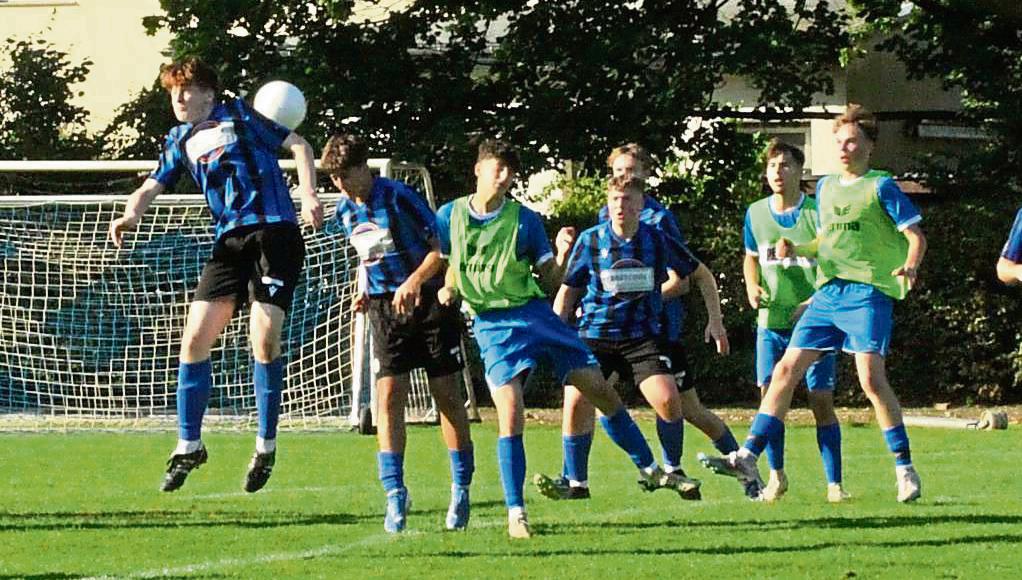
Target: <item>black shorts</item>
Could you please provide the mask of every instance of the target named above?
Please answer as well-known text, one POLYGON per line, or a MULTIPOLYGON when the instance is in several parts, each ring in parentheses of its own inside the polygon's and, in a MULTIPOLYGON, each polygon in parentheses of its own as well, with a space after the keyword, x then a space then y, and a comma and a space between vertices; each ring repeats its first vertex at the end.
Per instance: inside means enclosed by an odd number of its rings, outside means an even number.
POLYGON ((695 388, 694 383, 691 376, 687 358, 686 350, 680 341, 664 341, 663 346, 668 357, 670 359, 671 371, 674 376, 679 393, 695 388))
POLYGON ((208 301, 229 296, 234 297, 237 307, 249 301, 273 304, 288 312, 304 264, 305 246, 300 230, 295 223, 281 223, 244 226, 229 231, 216 242, 210 259, 202 271, 194 297, 195 301, 208 301))
POLYGON ((437 288, 422 288, 420 304, 414 310, 411 316, 403 319, 397 316, 392 307, 393 294, 371 296, 368 305, 368 315, 373 341, 374 369, 378 377, 384 377, 401 375, 422 367, 430 378, 449 375, 462 369, 461 334, 462 321, 460 312, 454 307, 442 307, 436 299, 437 288))
POLYGON ((585 339, 585 342, 597 359, 604 377, 613 385, 620 381, 637 386, 649 377, 657 375, 672 375, 669 358, 664 354, 663 346, 659 340, 644 338, 617 340, 585 339))

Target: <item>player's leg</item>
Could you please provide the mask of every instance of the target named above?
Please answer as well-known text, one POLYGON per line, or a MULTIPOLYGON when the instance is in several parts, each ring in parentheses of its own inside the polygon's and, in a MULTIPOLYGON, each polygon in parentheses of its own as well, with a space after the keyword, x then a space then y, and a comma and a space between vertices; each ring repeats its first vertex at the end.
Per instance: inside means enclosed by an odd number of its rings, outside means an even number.
POLYGON ((829 352, 809 368, 806 377, 808 389, 808 402, 816 423, 817 441, 828 485, 827 498, 831 503, 840 503, 849 497, 843 488, 842 473, 841 429, 834 405, 834 391, 835 387, 837 354, 829 352))
POLYGON ((197 300, 190 305, 180 350, 177 394, 177 410, 179 429, 178 443, 171 455, 161 489, 168 492, 174 491, 182 486, 190 471, 206 462, 208 454, 201 440, 202 420, 210 397, 212 374, 210 351, 215 341, 233 315, 235 308, 235 297, 228 296, 209 300, 197 300))
POLYGON ((657 480, 645 477, 639 480, 640 485, 647 491, 663 488, 669 488, 677 491, 682 498, 688 500, 701 500, 700 485, 698 480, 688 478, 681 465, 683 445, 684 424, 682 402, 673 378, 663 360, 656 353, 652 359, 641 355, 632 357, 633 365, 633 375, 639 383, 639 389, 656 414, 656 424, 658 437, 662 449, 665 475, 657 480))
POLYGON ((281 339, 285 319, 294 295, 304 263, 304 240, 296 224, 282 223, 258 228, 244 237, 246 256, 252 256, 249 268, 251 273, 247 286, 251 306, 249 336, 254 358, 253 380, 258 412, 258 429, 255 451, 248 467, 244 484, 245 491, 252 493, 262 488, 269 479, 275 463, 277 426, 280 412, 284 378, 281 339))
POLYGON ((533 481, 540 493, 551 499, 587 499, 591 496, 588 483, 588 462, 592 444, 595 422, 595 407, 584 398, 579 390, 571 385, 565 385, 562 412, 562 438, 563 458, 562 475, 557 478, 552 478, 540 473, 536 474, 533 481))
MULTIPOLYGON (((772 381, 774 369, 786 351, 791 337, 790 333, 759 327, 757 331, 757 347, 756 352, 757 382, 761 391, 761 400, 766 394, 772 381)), ((769 501, 776 501, 784 495, 788 488, 788 481, 784 466, 785 431, 782 423, 780 431, 773 438, 768 440, 764 449, 770 471, 766 485, 762 492, 762 499, 769 501)))
POLYGON ((682 407, 685 421, 690 423, 705 434, 720 453, 725 455, 738 450, 738 444, 732 432, 722 419, 703 405, 699 397, 690 373, 685 349, 680 342, 668 342, 666 348, 676 385, 682 400, 682 407))
POLYGON ((526 372, 522 372, 509 382, 495 389, 491 393, 498 416, 498 462, 505 499, 505 503, 508 510, 509 534, 512 538, 521 539, 530 538, 531 532, 525 509, 524 492, 524 484, 527 465, 523 438, 525 407, 522 393, 526 372))
POLYGON ((889 448, 895 459, 898 488, 898 502, 912 502, 921 496, 921 486, 919 476, 913 467, 909 439, 903 421, 899 402, 887 380, 884 357, 877 353, 856 353, 855 358, 860 384, 874 408, 877 420, 889 448))

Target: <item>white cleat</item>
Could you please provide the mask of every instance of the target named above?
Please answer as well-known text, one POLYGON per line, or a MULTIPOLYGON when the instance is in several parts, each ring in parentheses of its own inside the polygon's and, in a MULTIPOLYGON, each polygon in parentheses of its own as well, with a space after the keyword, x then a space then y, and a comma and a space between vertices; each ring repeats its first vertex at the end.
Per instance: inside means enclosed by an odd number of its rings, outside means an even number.
POLYGON ((779 471, 771 470, 768 481, 761 494, 762 501, 773 502, 778 500, 785 494, 788 489, 788 479, 784 471, 779 471))
POLYGON ((737 451, 727 455, 727 460, 734 471, 739 482, 743 485, 747 497, 753 501, 760 501, 762 498, 762 492, 764 485, 757 466, 756 457, 751 454, 742 454, 737 451))
POLYGON ((897 500, 902 503, 907 503, 915 501, 921 497, 921 483, 920 478, 914 467, 911 466, 897 469, 897 485, 898 491, 897 500))
POLYGON ((827 493, 827 501, 830 503, 841 503, 851 498, 851 495, 844 490, 841 483, 832 483, 828 484, 827 493))
POLYGON ((527 516, 524 511, 509 512, 508 532, 511 539, 529 539, 532 535, 531 528, 528 521, 527 516))

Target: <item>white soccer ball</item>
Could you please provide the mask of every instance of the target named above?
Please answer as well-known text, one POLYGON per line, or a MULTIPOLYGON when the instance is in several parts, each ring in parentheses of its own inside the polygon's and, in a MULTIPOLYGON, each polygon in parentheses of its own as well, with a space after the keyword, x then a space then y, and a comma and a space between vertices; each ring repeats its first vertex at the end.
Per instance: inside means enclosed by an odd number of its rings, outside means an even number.
POLYGON ((254 108, 263 115, 281 125, 293 130, 303 121, 307 110, 305 97, 299 89, 294 85, 285 81, 270 81, 262 86, 257 92, 254 99, 254 108))

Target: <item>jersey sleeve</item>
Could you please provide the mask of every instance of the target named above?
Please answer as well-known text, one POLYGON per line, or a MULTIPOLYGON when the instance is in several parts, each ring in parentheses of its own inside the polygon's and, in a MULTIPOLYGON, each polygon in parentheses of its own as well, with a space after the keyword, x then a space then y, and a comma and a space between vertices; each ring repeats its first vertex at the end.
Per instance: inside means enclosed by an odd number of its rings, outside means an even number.
POLYGON ((901 231, 921 221, 922 217, 918 209, 901 190, 892 178, 886 177, 879 180, 877 190, 879 201, 896 225, 897 229, 901 231))
MULTIPOLYGON (((825 176, 817 181, 814 194, 817 208, 822 207, 822 202, 821 200, 823 181, 828 178, 825 176)), ((822 226, 819 209, 815 214, 815 224, 818 231, 822 229, 822 226)))
POLYGON ((520 210, 519 218, 520 222, 516 252, 519 259, 523 259, 537 266, 553 258, 553 252, 541 220, 536 213, 523 206, 520 210))
POLYGON ((350 201, 345 198, 340 198, 336 205, 334 221, 337 227, 347 236, 351 236, 351 222, 350 224, 352 206, 350 201))
POLYGON ((751 210, 747 210, 744 218, 743 235, 745 250, 747 255, 758 256, 758 245, 752 230, 751 217, 751 210))
POLYGON ((437 236, 437 216, 429 206, 425 197, 412 187, 402 184, 398 188, 397 193, 403 215, 413 221, 416 231, 423 234, 424 239, 431 240, 437 236))
POLYGON ((598 212, 597 223, 603 223, 609 219, 609 209, 607 205, 603 205, 598 212))
POLYGON ((168 189, 172 189, 180 178, 183 168, 181 149, 179 142, 180 131, 176 129, 169 132, 165 139, 163 150, 160 157, 158 167, 148 176, 157 181, 168 189))
POLYGON ((451 246, 450 225, 454 202, 452 201, 442 206, 438 211, 436 215, 436 234, 440 244, 440 252, 445 257, 449 256, 451 252, 451 246))
POLYGON ((1022 207, 1018 212, 1006 243, 1000 256, 1014 263, 1022 263, 1022 207))
POLYGON ((679 240, 666 236, 662 236, 667 252, 667 267, 675 271, 678 276, 683 278, 688 276, 696 270, 700 263, 699 261, 684 243, 679 240))
POLYGON ((570 254, 563 281, 564 285, 574 288, 584 288, 588 283, 591 272, 590 256, 590 252, 588 251, 587 236, 580 236, 575 242, 570 254))
POLYGON ((251 107, 242 99, 238 98, 235 102, 235 106, 241 117, 246 123, 254 140, 267 149, 274 151, 281 148, 283 143, 290 134, 291 130, 266 117, 251 107))

